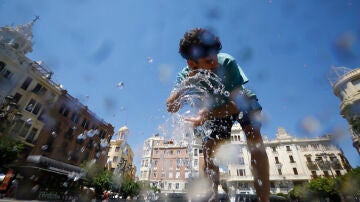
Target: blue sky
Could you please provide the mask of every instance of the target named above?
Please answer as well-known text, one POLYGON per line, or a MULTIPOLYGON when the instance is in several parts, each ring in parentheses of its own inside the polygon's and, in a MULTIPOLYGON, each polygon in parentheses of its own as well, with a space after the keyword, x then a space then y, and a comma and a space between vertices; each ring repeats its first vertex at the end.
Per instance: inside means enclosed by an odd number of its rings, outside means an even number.
POLYGON ((36 0, 27 1, 15 0, 0 0, 0 26, 28 23, 36 16, 40 16, 33 29, 34 39, 33 52, 27 55, 31 59, 44 61, 55 73, 53 79, 64 86, 70 94, 76 97, 100 117, 114 126, 116 131, 126 124, 130 131, 128 142, 135 151, 137 164, 140 156, 140 150, 144 140, 159 131, 158 127, 169 119, 165 106, 165 101, 173 86, 177 72, 184 66, 185 62, 178 53, 178 43, 184 32, 194 27, 209 27, 222 39, 223 51, 233 55, 250 79, 247 87, 253 90, 258 96, 262 105, 265 119, 262 132, 270 138, 274 138, 278 127, 284 127, 291 135, 299 137, 314 137, 330 133, 335 135, 335 141, 343 150, 353 166, 360 166, 360 158, 352 146, 347 124, 339 113, 339 100, 333 93, 327 75, 333 66, 344 66, 352 69, 360 66, 360 2, 355 0, 282 0, 226 0, 222 1, 210 0, 152 0, 58 1, 36 0), (123 87, 117 86, 121 82, 123 87))

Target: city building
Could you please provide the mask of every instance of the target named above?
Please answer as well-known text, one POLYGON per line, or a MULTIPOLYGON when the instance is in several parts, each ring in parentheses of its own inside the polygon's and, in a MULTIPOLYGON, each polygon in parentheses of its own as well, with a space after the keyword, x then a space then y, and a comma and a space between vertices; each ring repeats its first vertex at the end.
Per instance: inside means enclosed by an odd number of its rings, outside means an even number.
MULTIPOLYGON (((271 140, 264 136, 264 142, 269 159, 270 171, 271 193, 288 193, 295 185, 304 183, 318 177, 332 177, 344 175, 352 168, 340 149, 332 143, 331 135, 313 138, 296 138, 291 135, 283 128, 278 128, 275 139, 271 140)), ((162 193, 184 193, 188 192, 189 184, 195 179, 203 176, 203 157, 201 146, 198 141, 192 141, 190 145, 177 143, 172 140, 166 140, 162 137, 156 134, 145 141, 143 151, 139 180, 160 188, 162 193)), ((250 153, 247 148, 245 135, 240 125, 236 123, 232 129, 231 141, 227 144, 221 147, 214 160, 219 163, 221 174, 221 181, 226 181, 228 187, 233 193, 246 194, 254 194, 255 190, 253 184, 254 179, 251 170, 251 160, 250 153)))
POLYGON ((119 130, 117 134, 117 139, 114 139, 110 141, 110 147, 108 155, 107 168, 109 171, 113 172, 114 175, 119 177, 120 179, 125 178, 135 180, 136 167, 133 162, 134 155, 133 151, 127 141, 129 130, 126 126, 122 126, 119 130))
POLYGON ((341 102, 340 107, 340 113, 342 117, 346 119, 350 127, 350 132, 352 137, 353 145, 360 155, 360 68, 351 69, 344 67, 333 67, 328 77, 329 81, 332 86, 334 94, 339 98, 341 102))
POLYGON ((181 142, 177 142, 173 140, 166 140, 157 134, 155 134, 144 142, 143 152, 141 162, 139 181, 145 183, 158 187, 161 191, 161 193, 187 193, 189 185, 189 180, 196 178, 204 174, 203 173, 202 169, 204 162, 200 143, 196 139, 190 142, 185 141, 181 142))
POLYGON ((110 140, 114 132, 114 127, 97 116, 78 100, 70 95, 62 86, 51 80, 53 73, 44 62, 32 60, 25 55, 32 51, 32 28, 37 18, 30 23, 13 27, 0 27, 0 102, 4 103, 9 97, 22 117, 10 121, 3 133, 23 143, 25 148, 21 157, 10 167, 16 171, 18 178, 22 180, 18 185, 21 192, 16 195, 25 199, 39 198, 45 191, 60 196, 67 190, 83 179, 83 171, 80 164, 91 161, 103 167, 106 163, 110 140), (36 191, 31 191, 32 187, 37 187, 36 191))
MULTIPOLYGON (((297 138, 287 133, 285 129, 280 127, 277 132, 275 139, 271 140, 264 136, 264 142, 269 159, 270 171, 271 193, 287 193, 296 185, 301 184, 317 177, 334 177, 346 174, 352 168, 341 150, 332 143, 331 135, 326 135, 321 137, 311 138, 297 138)), ((222 176, 228 181, 228 185, 233 188, 239 193, 244 193, 253 194, 255 191, 253 185, 253 178, 250 167, 251 161, 249 152, 247 148, 245 135, 239 124, 235 124, 232 130, 231 142, 230 146, 237 148, 237 156, 235 161, 228 164, 228 174, 222 176)))

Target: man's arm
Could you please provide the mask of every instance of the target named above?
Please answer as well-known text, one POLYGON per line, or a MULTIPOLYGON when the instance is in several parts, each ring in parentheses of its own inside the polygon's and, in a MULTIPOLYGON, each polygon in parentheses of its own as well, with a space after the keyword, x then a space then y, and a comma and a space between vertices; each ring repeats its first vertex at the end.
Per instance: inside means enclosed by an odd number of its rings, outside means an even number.
POLYGON ((168 98, 166 102, 167 107, 167 111, 171 113, 174 113, 178 111, 180 107, 180 104, 178 100, 180 96, 180 92, 178 91, 173 91, 169 97, 168 98))

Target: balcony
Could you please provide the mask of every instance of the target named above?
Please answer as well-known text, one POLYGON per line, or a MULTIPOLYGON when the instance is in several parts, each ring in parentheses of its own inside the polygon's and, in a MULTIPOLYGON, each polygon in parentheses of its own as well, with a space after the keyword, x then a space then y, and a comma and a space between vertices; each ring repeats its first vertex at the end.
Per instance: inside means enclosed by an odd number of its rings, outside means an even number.
POLYGON ((316 162, 308 161, 307 164, 307 168, 308 166, 309 170, 318 170, 318 167, 316 162))
POLYGON ((317 162, 317 163, 320 169, 323 170, 330 170, 331 166, 329 161, 321 161, 323 160, 317 162))
POLYGON ((334 161, 332 162, 331 163, 331 167, 335 170, 339 170, 343 169, 343 168, 340 162, 338 161, 334 161))

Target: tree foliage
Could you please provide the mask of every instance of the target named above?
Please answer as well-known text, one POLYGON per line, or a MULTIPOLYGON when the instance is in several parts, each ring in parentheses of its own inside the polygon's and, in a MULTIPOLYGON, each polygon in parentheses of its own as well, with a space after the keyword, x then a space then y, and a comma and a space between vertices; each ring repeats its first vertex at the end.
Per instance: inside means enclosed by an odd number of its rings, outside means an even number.
POLYGON ((19 156, 24 147, 23 144, 16 140, 7 136, 8 135, 3 135, 1 136, 0 137, 0 161, 2 165, 8 165, 17 159, 18 159, 19 156))
POLYGON ((140 191, 140 186, 139 182, 134 182, 133 180, 129 179, 125 179, 121 185, 120 192, 124 199, 126 199, 129 195, 132 199, 135 196, 139 195, 140 191))
POLYGON ((356 198, 360 199, 360 167, 359 167, 352 169, 350 172, 343 176, 338 179, 339 183, 339 190, 340 192, 346 199, 351 200, 354 198, 356 198))
POLYGON ((85 176, 87 183, 88 186, 93 187, 95 188, 95 192, 96 196, 97 199, 101 199, 102 196, 105 190, 109 190, 111 189, 113 174, 102 167, 96 164, 94 160, 90 162, 86 162, 81 165, 85 172, 85 176))
POLYGON ((317 179, 313 179, 308 183, 306 183, 302 185, 295 186, 293 190, 290 191, 290 197, 294 199, 298 199, 298 201, 311 201, 328 198, 329 200, 334 202, 336 201, 340 201, 340 198, 337 186, 336 180, 332 178, 315 178, 317 179))

